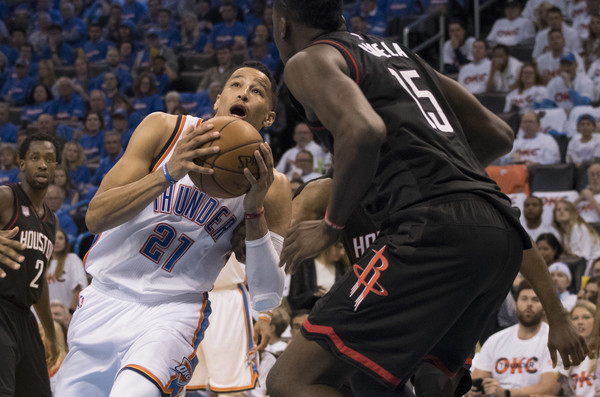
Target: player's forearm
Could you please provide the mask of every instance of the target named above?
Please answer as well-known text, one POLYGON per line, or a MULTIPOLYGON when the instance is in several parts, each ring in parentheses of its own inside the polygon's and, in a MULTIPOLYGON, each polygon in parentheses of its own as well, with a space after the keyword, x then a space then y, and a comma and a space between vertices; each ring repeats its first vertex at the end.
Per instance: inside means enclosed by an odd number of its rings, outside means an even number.
POLYGON ((122 186, 116 187, 97 193, 90 203, 86 215, 86 224, 90 232, 96 234, 117 226, 126 222, 133 218, 170 186, 170 183, 165 179, 162 168, 134 182, 122 186))

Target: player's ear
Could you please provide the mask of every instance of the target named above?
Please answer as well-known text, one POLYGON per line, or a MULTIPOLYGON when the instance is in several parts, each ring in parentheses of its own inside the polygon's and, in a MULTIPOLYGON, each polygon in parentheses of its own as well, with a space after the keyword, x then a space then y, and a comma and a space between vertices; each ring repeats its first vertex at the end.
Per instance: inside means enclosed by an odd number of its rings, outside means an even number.
POLYGON ((289 35, 289 26, 287 18, 282 16, 281 18, 280 16, 279 22, 281 25, 281 26, 280 33, 281 31, 280 37, 283 39, 287 38, 289 35))
POLYGON ((267 116, 263 122, 263 127, 269 127, 273 124, 275 120, 276 114, 274 111, 270 111, 267 116))
POLYGON ((219 104, 221 96, 222 95, 218 94, 214 104, 213 107, 213 109, 215 113, 215 115, 218 109, 219 104))

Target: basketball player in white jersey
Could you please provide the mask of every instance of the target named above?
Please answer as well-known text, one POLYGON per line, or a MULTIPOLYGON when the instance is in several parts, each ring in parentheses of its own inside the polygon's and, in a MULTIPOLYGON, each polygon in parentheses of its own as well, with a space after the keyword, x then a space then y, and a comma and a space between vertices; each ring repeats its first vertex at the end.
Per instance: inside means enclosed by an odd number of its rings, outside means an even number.
MULTIPOLYGON (((69 352, 58 375, 57 395, 64 397, 126 396, 131 397, 178 396, 189 380, 198 360, 195 351, 208 324, 210 305, 207 295, 231 251, 231 237, 236 226, 245 218, 247 277, 251 299, 256 310, 268 310, 279 305, 283 289, 283 273, 277 267, 282 241, 290 221, 291 200, 289 183, 284 175, 274 172, 271 148, 264 142, 254 154, 261 174, 257 181, 246 168, 245 174, 252 186, 244 196, 230 199, 216 199, 199 190, 187 175, 189 171, 208 174, 212 171, 196 165, 193 159, 217 152, 218 148, 200 148, 203 144, 218 137, 218 132, 210 132, 211 124, 194 117, 153 113, 144 119, 134 133, 124 155, 106 176, 89 207, 86 219, 89 230, 98 235, 87 256, 86 269, 94 278, 90 286, 83 291, 69 330, 69 352)), ((238 116, 258 129, 272 125, 274 118, 275 84, 265 66, 256 62, 244 64, 233 73, 214 105, 216 116, 238 116)))

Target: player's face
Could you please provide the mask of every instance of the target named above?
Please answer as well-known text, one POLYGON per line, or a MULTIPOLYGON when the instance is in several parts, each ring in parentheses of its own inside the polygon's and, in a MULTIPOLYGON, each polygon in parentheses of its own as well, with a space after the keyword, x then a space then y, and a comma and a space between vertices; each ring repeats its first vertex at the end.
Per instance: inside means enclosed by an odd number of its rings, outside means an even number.
POLYGON ((592 333, 594 322, 594 318, 592 314, 586 309, 582 307, 577 307, 572 310, 571 316, 571 320, 573 324, 576 328, 580 336, 582 336, 584 339, 590 337, 592 333))
POLYGON ((527 327, 538 325, 542 319, 543 313, 543 308, 538 298, 532 289, 525 289, 520 292, 515 305, 517 317, 519 321, 519 323, 527 327))
POLYGON ((264 127, 269 127, 273 122, 275 118, 275 113, 271 110, 272 106, 271 84, 267 76, 263 73, 256 69, 244 67, 236 70, 226 83, 220 95, 218 95, 214 107, 216 116, 235 116, 248 122, 258 130, 264 127))
POLYGON ((56 167, 56 154, 54 145, 50 142, 46 141, 32 141, 24 159, 20 160, 20 169, 24 176, 24 181, 31 187, 35 189, 46 189, 50 182, 54 176, 54 171, 56 167))
POLYGON ((570 280, 568 278, 566 274, 560 271, 554 271, 550 273, 555 286, 560 293, 565 292, 568 288, 570 284, 570 280))
POLYGON ((537 245, 538 250, 540 253, 546 264, 552 264, 555 260, 556 255, 556 251, 548 242, 544 240, 540 240, 536 245, 537 245))

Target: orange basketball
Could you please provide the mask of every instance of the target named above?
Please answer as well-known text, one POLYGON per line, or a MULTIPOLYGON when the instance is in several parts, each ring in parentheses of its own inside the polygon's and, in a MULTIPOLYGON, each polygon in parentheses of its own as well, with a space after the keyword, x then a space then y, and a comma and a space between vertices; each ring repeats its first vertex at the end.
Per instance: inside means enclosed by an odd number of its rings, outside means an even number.
POLYGON ((250 187, 250 183, 246 178, 243 172, 244 168, 248 168, 257 179, 259 175, 258 165, 254 156, 254 152, 259 149, 259 144, 263 142, 261 135, 251 124, 241 119, 230 116, 223 116, 204 121, 214 125, 212 131, 220 132, 219 138, 207 143, 203 147, 219 146, 220 151, 216 154, 196 159, 197 164, 214 170, 213 175, 208 175, 192 172, 188 174, 196 186, 211 196, 221 198, 230 198, 239 196, 247 192, 250 187))

